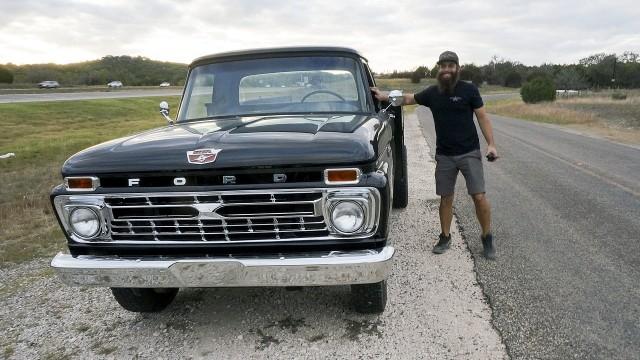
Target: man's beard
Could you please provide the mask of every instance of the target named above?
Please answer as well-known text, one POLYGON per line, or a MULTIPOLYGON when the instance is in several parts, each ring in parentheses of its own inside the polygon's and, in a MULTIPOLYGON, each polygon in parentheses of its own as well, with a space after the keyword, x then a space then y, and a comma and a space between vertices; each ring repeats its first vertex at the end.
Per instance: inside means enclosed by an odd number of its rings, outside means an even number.
POLYGON ((437 75, 438 87, 441 93, 445 93, 451 95, 453 94, 456 85, 459 79, 459 70, 453 72, 447 71, 447 72, 439 71, 437 75), (447 78, 443 76, 445 73, 449 73, 451 76, 447 78))

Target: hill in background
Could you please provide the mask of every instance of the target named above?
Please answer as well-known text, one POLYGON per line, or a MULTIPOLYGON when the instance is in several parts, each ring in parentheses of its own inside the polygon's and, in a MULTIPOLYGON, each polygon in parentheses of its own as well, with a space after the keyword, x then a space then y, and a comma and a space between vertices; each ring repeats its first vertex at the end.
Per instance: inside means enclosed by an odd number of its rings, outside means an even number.
POLYGON ((13 83, 29 83, 34 84, 46 80, 56 80, 63 86, 78 85, 103 85, 115 80, 121 81, 127 86, 141 86, 145 85, 156 86, 163 82, 169 82, 173 85, 183 85, 187 74, 187 64, 157 61, 142 57, 120 56, 106 56, 98 60, 68 64, 40 64, 18 65, 8 64, 3 66, 13 73, 13 83))

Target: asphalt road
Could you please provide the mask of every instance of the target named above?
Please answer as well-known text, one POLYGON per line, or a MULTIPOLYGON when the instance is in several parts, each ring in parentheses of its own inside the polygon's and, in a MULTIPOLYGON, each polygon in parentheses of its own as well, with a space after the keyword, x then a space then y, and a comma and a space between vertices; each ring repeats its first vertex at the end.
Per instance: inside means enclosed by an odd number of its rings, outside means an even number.
POLYGON ((48 92, 43 89, 41 93, 33 94, 6 94, 0 95, 0 103, 36 102, 49 101, 87 100, 90 99, 107 99, 122 98, 145 97, 172 96, 182 95, 182 90, 168 89, 156 89, 134 90, 121 89, 120 90, 81 92, 70 93, 56 92, 48 92))
MULTIPOLYGON (((459 226, 476 261, 476 271, 493 308, 494 324, 501 333, 509 354, 515 359, 639 359, 640 353, 640 148, 622 145, 564 130, 558 127, 491 115, 500 159, 495 163, 485 163, 485 175, 487 179, 487 195, 493 210, 493 231, 497 242, 498 258, 497 262, 486 262, 481 256, 482 247, 472 202, 468 196, 461 175, 457 184, 455 208, 459 226)), ((434 144, 433 121, 429 109, 418 107, 417 112, 429 143, 434 144)))

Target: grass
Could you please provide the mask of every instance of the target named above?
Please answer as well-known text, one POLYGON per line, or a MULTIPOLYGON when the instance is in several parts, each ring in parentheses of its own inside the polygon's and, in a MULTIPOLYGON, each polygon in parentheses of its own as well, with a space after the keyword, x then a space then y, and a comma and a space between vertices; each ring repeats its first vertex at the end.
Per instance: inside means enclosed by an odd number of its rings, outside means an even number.
MULTIPOLYGON (((431 85, 437 84, 435 79, 421 79, 421 82, 417 84, 411 83, 410 79, 376 79, 376 84, 380 89, 385 90, 401 89, 405 92, 414 93, 418 92, 431 85)), ((518 92, 519 89, 505 87, 494 85, 483 85, 480 89, 481 94, 504 93, 518 92)))
POLYGON ((526 104, 520 99, 513 99, 492 101, 486 102, 487 112, 505 116, 566 126, 598 135, 617 141, 633 144, 640 144, 640 90, 625 91, 628 97, 624 100, 614 100, 611 96, 612 91, 590 92, 584 92, 579 97, 559 98, 553 102, 545 102, 537 104, 526 104))
MULTIPOLYGON (((157 112, 159 98, 136 98, 74 101, 0 104, 0 117, 2 124, 0 135, 0 154, 15 152, 15 157, 0 160, 0 180, 3 185, 0 189, 0 267, 44 256, 49 256, 64 248, 64 237, 53 214, 48 195, 51 188, 61 182, 60 169, 63 162, 71 155, 87 147, 112 139, 167 124, 157 112)), ((172 109, 177 109, 178 97, 167 97, 172 109)))

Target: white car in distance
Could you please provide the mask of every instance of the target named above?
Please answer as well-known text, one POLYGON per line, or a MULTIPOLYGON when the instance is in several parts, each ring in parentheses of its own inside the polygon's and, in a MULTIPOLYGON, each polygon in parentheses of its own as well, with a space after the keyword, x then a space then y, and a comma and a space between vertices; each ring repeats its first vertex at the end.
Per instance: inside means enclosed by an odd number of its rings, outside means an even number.
POLYGON ((107 87, 112 88, 119 88, 123 87, 123 85, 121 81, 112 81, 107 84, 107 87))

